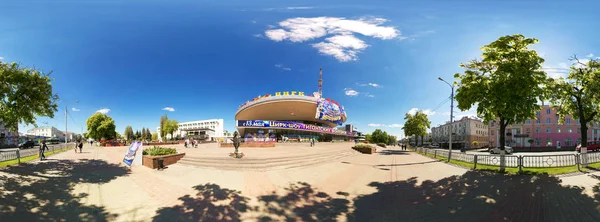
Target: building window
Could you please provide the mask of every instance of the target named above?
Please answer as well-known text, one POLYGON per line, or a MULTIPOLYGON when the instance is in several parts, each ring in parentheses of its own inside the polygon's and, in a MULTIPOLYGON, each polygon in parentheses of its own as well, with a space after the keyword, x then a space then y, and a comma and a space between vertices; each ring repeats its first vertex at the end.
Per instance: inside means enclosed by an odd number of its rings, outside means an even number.
POLYGON ((540 128, 538 126, 536 129, 536 133, 539 133, 540 132, 540 128))
POLYGON ((535 138, 535 142, 536 146, 540 146, 541 140, 541 138, 535 138))
POLYGON ((577 140, 577 144, 581 144, 581 138, 578 138, 577 140))
POLYGON ((551 138, 547 138, 546 141, 546 146, 552 146, 553 143, 551 138))
POLYGON ((546 132, 549 133, 551 132, 551 128, 549 127, 548 126, 546 132))
POLYGON ((494 130, 491 130, 490 135, 494 135, 494 130))
POLYGON ((566 118, 565 121, 568 125, 569 124, 571 123, 571 119, 570 118, 566 118))
POLYGON ((570 133, 572 133, 572 128, 567 128, 567 132, 570 133))
POLYGON ((546 123, 551 123, 551 118, 547 118, 546 121, 546 123))
POLYGON ((541 123, 540 119, 536 119, 536 124, 540 124, 541 123))
POLYGON ((577 128, 577 133, 581 133, 581 128, 577 128))
POLYGON ((530 119, 527 119, 526 122, 526 124, 531 124, 531 123, 530 119))
POLYGON ((557 133, 561 133, 561 129, 559 128, 557 128, 557 133))
POLYGON ((491 123, 491 127, 494 127, 495 125, 495 121, 492 121, 491 123))
POLYGON ((546 111, 546 114, 550 114, 551 112, 550 108, 549 110, 548 108, 546 111))
POLYGON ((536 111, 536 115, 539 116, 540 115, 540 111, 536 111))
POLYGON ((565 141, 565 146, 571 146, 573 141, 572 140, 571 138, 566 138, 565 141))

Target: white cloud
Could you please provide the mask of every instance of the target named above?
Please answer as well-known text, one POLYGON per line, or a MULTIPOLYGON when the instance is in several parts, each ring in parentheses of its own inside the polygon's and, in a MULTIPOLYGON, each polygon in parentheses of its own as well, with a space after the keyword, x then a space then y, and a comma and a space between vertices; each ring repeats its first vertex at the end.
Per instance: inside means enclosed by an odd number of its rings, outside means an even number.
POLYGON ((354 61, 358 60, 357 54, 361 52, 369 46, 362 40, 355 37, 354 34, 357 33, 362 35, 385 40, 400 37, 400 31, 391 26, 379 26, 388 20, 381 18, 362 18, 358 20, 352 20, 343 18, 327 17, 301 18, 293 18, 285 20, 279 23, 280 28, 277 29, 271 28, 265 32, 265 36, 272 40, 277 42, 285 40, 293 42, 303 42, 331 35, 322 42, 310 44, 322 54, 333 56, 338 60, 342 62, 354 61))
POLYGON ((254 20, 251 20, 251 24, 252 23, 256 24, 258 22, 254 20))
POLYGON ((587 55, 586 56, 586 57, 591 58, 595 55, 591 53, 587 55))
POLYGON ((375 83, 363 83, 365 84, 361 83, 356 83, 356 85, 361 86, 371 86, 376 88, 380 88, 383 87, 379 84, 375 83))
MULTIPOLYGON (((424 109, 426 110, 421 110, 422 112, 428 116, 431 116, 436 114, 435 112, 429 109, 424 109)), ((411 109, 406 113, 410 113, 408 114, 412 115, 416 114, 417 110, 418 111, 420 110, 417 108, 413 108, 411 109)))
POLYGON ((78 109, 73 107, 72 110, 72 111, 77 112, 81 110, 78 109))
POLYGON ((107 108, 104 108, 102 109, 95 111, 99 113, 105 114, 111 111, 111 110, 107 108))
POLYGON ((315 7, 308 7, 304 6, 306 7, 287 7, 288 10, 303 10, 308 9, 312 9, 315 7))
POLYGON ((175 111, 174 108, 170 107, 166 107, 161 110, 163 110, 173 112, 175 111))
POLYGON ((401 124, 390 124, 392 125, 388 125, 388 127, 395 128, 400 128, 404 126, 401 124))
POLYGON ((550 77, 556 79, 563 77, 561 78, 566 78, 568 74, 569 70, 569 67, 566 62, 565 64, 563 61, 563 63, 559 63, 556 67, 552 67, 546 66, 542 68, 547 74, 550 77))
POLYGON ((0 57, 0 60, 4 60, 4 57, 0 57))
POLYGON ((285 67, 281 64, 276 64, 275 67, 279 68, 285 71, 291 71, 291 68, 285 67))
POLYGON ((358 92, 354 90, 349 88, 345 88, 344 91, 345 89, 345 94, 348 96, 357 96, 359 93, 358 92))
POLYGON ((367 125, 370 127, 379 127, 384 125, 382 124, 377 124, 371 123, 367 125))
POLYGON ((261 34, 254 34, 253 36, 257 38, 261 38, 264 36, 261 34))

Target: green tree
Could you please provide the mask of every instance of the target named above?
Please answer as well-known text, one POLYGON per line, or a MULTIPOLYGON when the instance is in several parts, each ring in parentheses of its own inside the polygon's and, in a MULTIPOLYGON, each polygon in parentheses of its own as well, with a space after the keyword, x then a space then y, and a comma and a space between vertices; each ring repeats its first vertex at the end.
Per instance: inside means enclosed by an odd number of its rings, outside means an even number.
POLYGON ((136 130, 135 137, 136 140, 140 140, 141 138, 141 132, 138 130, 136 130))
POLYGON ((161 138, 165 139, 166 133, 167 135, 165 128, 166 123, 168 122, 168 118, 166 114, 163 116, 161 116, 160 121, 160 132, 161 138))
POLYGON ((371 134, 365 134, 365 141, 372 143, 373 143, 371 134))
POLYGON ((115 138, 118 139, 123 139, 122 135, 115 131, 115 138))
POLYGON ((427 129, 430 129, 431 122, 428 117, 423 111, 419 110, 413 116, 409 113, 405 113, 405 123, 402 129, 405 131, 405 135, 409 136, 414 135, 415 137, 415 145, 418 145, 417 142, 419 135, 421 138, 421 144, 422 146, 424 141, 423 137, 427 135, 427 129))
POLYGON ((141 136, 140 140, 145 140, 147 138, 146 133, 146 129, 143 127, 141 131, 141 136))
POLYGON ((32 124, 35 126, 36 117, 43 116, 54 118, 54 113, 58 110, 57 107, 58 96, 53 93, 50 75, 40 71, 30 68, 21 67, 16 63, 9 64, 0 61, 0 99, 0 122, 3 123, 4 127, 12 131, 18 132, 18 124, 32 124))
POLYGON ((566 115, 571 115, 579 119, 581 128, 581 137, 582 147, 586 147, 587 141, 588 124, 598 120, 600 107, 600 98, 597 96, 600 95, 600 60, 590 60, 586 62, 582 62, 575 55, 571 60, 575 62, 570 68, 567 79, 561 78, 550 81, 548 85, 548 92, 550 92, 550 100, 552 105, 557 111, 560 123, 564 123, 564 119, 566 115))
POLYGON ((96 140, 105 139, 112 139, 116 136, 115 133, 115 128, 114 120, 106 114, 99 113, 95 113, 89 117, 87 121, 88 136, 96 140))
POLYGON ((152 135, 149 129, 150 128, 146 128, 146 135, 145 139, 149 141, 153 140, 152 139, 152 135))
POLYGON ((126 126, 124 134, 126 140, 134 140, 134 133, 131 126, 127 125, 129 126, 126 126))
MULTIPOLYGON (((178 122, 175 120, 167 120, 164 124, 164 130, 166 134, 170 134, 172 139, 176 138, 175 137, 174 132, 178 130, 178 122)), ((161 131, 163 131, 162 129, 161 127, 161 131)))
POLYGON ((151 134, 151 140, 153 141, 157 141, 158 139, 158 133, 155 132, 151 134))
MULTIPOLYGON (((532 38, 526 38, 521 34, 504 36, 482 48, 482 59, 469 61, 468 63, 459 65, 465 69, 464 74, 454 74, 460 82, 460 86, 457 91, 456 98, 460 110, 467 110, 476 105, 478 117, 482 118, 486 122, 499 120, 500 147, 503 152, 505 143, 505 129, 511 123, 516 123, 535 118, 535 112, 541 108, 537 101, 542 101, 546 95, 544 85, 548 82, 546 73, 541 69, 544 59, 539 56, 535 50, 527 48, 539 40, 532 38)), ((501 171, 503 171, 505 162, 504 152, 501 153, 501 171)))

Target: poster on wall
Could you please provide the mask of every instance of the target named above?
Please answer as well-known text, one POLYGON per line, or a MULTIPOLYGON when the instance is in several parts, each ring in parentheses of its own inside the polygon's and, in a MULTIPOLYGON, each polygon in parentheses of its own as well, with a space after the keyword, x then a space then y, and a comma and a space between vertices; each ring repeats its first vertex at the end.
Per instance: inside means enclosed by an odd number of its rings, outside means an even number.
MULTIPOLYGON (((134 160, 139 160, 137 159, 141 160, 141 155, 138 156, 138 158, 136 158, 136 154, 137 150, 142 147, 142 143, 140 142, 133 142, 125 155, 125 156, 123 160, 124 163, 129 166, 132 166, 134 160)), ((137 163, 137 162, 142 162, 140 161, 135 161, 136 163, 136 164, 133 165, 137 165, 140 164, 141 166, 141 163, 137 163)))
POLYGON ((345 114, 342 107, 335 103, 330 100, 321 98, 317 100, 317 108, 316 112, 315 119, 326 121, 334 123, 338 125, 342 125, 343 123, 342 118, 345 114))

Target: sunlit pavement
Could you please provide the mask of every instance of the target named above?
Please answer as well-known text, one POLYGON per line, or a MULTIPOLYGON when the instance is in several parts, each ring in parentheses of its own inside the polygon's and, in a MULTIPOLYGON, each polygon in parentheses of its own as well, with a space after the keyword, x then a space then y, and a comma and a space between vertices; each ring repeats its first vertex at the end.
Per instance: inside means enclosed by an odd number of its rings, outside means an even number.
MULTIPOLYGON (((321 221, 333 220, 342 221, 497 221, 505 219, 509 221, 598 221, 600 217, 597 208, 598 193, 593 190, 600 181, 592 174, 561 178, 565 184, 584 186, 580 188, 561 185, 558 178, 545 176, 507 176, 490 173, 464 170, 411 152, 400 151, 398 147, 379 149, 379 153, 370 155, 357 155, 329 163, 294 169, 260 172, 223 171, 176 164, 162 171, 153 170, 142 166, 134 166, 130 171, 120 163, 128 147, 91 147, 87 144, 81 154, 70 151, 49 157, 47 161, 25 164, 0 170, 1 191, 0 202, 0 221, 27 221, 43 218, 47 220, 86 221, 191 221, 205 220, 280 221, 284 220, 321 221)), ((247 157, 275 155, 287 152, 302 154, 303 147, 286 146, 272 149, 242 149, 247 157)), ((233 150, 203 145, 195 150, 176 146, 180 151, 205 155, 221 155, 233 150)), ((352 143, 319 145, 317 149, 349 149, 352 143)))

